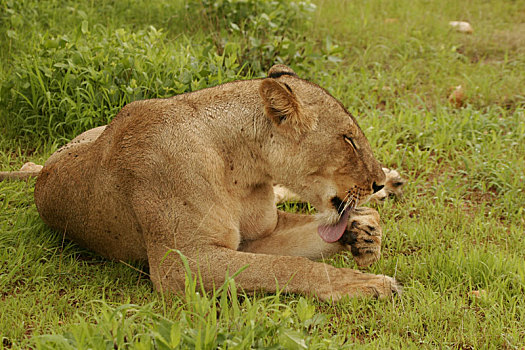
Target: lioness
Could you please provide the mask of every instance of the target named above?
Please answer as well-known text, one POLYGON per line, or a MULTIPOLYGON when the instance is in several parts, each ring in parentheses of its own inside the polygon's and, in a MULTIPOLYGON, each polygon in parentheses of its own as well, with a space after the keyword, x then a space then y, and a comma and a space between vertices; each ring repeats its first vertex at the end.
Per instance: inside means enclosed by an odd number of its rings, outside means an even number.
POLYGON ((385 173, 373 155, 369 143, 352 115, 323 88, 299 78, 288 66, 276 65, 271 68, 267 78, 234 82, 169 98, 133 102, 124 107, 108 126, 89 130, 53 154, 39 173, 34 194, 38 211, 45 222, 81 245, 112 259, 144 261, 149 264, 151 280, 158 290, 176 292, 184 290, 185 271, 178 251, 187 257, 191 270, 200 273, 204 289, 210 290, 222 284, 226 277, 247 266, 236 278, 236 283, 246 291, 262 290, 272 292, 278 287, 284 291, 314 295, 324 300, 360 295, 386 296, 400 290, 394 278, 366 273, 313 261, 349 248, 360 265, 370 264, 379 258, 381 238, 378 213, 374 209, 356 207, 384 187, 385 173), (319 213, 315 215, 290 214, 275 209, 273 183, 282 184, 315 206, 319 213))

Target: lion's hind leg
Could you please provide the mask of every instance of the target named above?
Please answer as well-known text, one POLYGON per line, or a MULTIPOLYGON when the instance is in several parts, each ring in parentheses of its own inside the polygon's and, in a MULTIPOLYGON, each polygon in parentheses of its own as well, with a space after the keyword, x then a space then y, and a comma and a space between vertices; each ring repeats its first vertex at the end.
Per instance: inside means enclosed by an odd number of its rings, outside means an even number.
POLYGON ((301 201, 299 195, 298 195, 282 185, 277 184, 273 186, 273 187, 275 199, 274 200, 275 204, 281 203, 289 201, 301 201))
MULTIPOLYGON (((386 168, 382 168, 386 176, 386 180, 383 189, 375 193, 369 198, 368 202, 380 202, 385 200, 390 197, 401 197, 404 185, 407 181, 395 170, 386 168)), ((302 200, 299 195, 293 192, 287 188, 279 184, 273 186, 276 204, 291 201, 300 201, 302 200)))
POLYGON ((386 176, 386 180, 383 189, 375 193, 370 197, 369 202, 378 202, 383 201, 388 198, 392 196, 401 196, 403 187, 407 181, 401 177, 398 171, 386 168, 382 168, 386 176))
POLYGON ((63 157, 65 157, 80 147, 94 142, 103 133, 107 126, 100 126, 86 131, 76 137, 68 143, 56 151, 49 157, 45 163, 45 166, 47 166, 57 162, 57 161, 63 157))

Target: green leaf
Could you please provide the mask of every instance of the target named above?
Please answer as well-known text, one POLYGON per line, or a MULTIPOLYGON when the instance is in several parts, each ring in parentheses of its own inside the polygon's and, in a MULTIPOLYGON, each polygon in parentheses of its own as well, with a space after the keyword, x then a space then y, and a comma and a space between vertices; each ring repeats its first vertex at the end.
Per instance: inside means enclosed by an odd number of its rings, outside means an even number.
POLYGON ((18 35, 17 34, 14 30, 7 30, 7 36, 12 39, 16 39, 18 35))
POLYGON ((311 305, 308 305, 308 303, 305 298, 301 297, 297 305, 297 314, 299 318, 299 320, 303 323, 313 317, 315 313, 315 306, 311 305))
POLYGON ((307 349, 307 347, 304 339, 304 335, 298 332, 288 329, 284 329, 280 331, 279 340, 280 344, 286 349, 307 349))
POLYGON ((82 10, 78 10, 78 12, 77 12, 79 16, 83 19, 87 19, 88 16, 87 16, 86 12, 82 10))
POLYGON ((180 343, 181 337, 181 328, 180 323, 174 323, 171 328, 170 337, 170 346, 173 348, 177 347, 180 343))
POLYGON ((88 21, 84 20, 83 19, 81 26, 81 30, 83 34, 87 34, 88 32, 88 21))

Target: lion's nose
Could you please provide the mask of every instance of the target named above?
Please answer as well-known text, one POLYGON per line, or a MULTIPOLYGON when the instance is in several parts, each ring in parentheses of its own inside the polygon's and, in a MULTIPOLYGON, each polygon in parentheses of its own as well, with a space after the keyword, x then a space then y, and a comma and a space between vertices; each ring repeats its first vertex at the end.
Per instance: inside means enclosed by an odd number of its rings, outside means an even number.
POLYGON ((384 186, 385 185, 377 185, 374 181, 372 185, 373 193, 375 193, 381 190, 384 186))

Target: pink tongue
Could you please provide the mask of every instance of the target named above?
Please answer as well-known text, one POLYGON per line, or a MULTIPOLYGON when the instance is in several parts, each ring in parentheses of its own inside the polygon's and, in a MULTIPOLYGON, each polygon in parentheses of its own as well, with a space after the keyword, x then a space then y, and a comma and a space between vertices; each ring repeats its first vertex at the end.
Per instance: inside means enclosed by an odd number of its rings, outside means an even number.
POLYGON ((338 223, 334 225, 318 225, 318 233, 323 240, 328 243, 332 243, 338 241, 342 236, 347 226, 349 214, 351 209, 347 208, 344 212, 340 219, 338 223))

